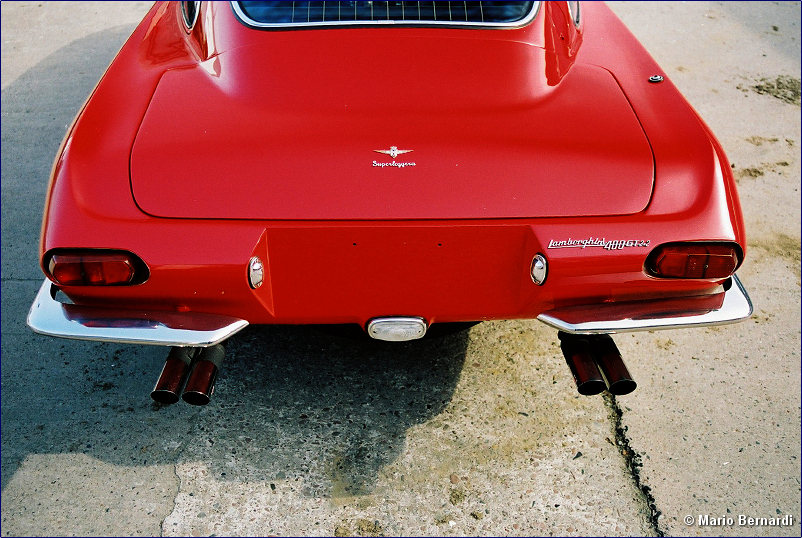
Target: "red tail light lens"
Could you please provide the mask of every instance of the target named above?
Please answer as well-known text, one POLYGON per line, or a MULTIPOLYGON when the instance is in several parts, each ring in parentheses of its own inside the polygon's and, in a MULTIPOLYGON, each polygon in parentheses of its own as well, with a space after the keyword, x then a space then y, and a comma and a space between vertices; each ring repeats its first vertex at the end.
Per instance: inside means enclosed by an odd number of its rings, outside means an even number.
POLYGON ((648 256, 645 266, 647 273, 657 277, 670 278, 725 278, 731 276, 740 263, 742 256, 740 248, 736 244, 724 243, 676 243, 662 245, 657 248, 648 256))
POLYGON ((138 284, 147 279, 148 273, 147 268, 141 260, 131 253, 116 251, 78 251, 58 252, 50 254, 47 259, 47 269, 50 277, 55 283, 65 286, 114 286, 138 284))

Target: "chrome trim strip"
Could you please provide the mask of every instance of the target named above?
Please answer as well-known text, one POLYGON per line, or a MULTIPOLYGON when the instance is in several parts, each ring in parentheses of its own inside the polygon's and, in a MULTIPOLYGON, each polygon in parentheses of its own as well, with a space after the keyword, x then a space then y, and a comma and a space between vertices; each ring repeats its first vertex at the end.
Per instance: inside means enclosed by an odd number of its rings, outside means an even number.
POLYGON ((621 319, 611 316, 608 308, 603 304, 593 306, 595 313, 594 319, 578 322, 569 322, 564 319, 571 308, 552 310, 539 315, 539 320, 561 331, 578 334, 610 333, 685 328, 719 325, 738 322, 752 316, 753 306, 747 293, 737 276, 732 276, 733 285, 724 292, 724 301, 719 309, 706 312, 674 317, 663 317, 658 301, 644 301, 640 304, 635 303, 641 310, 638 319, 627 318, 621 319), (654 317, 649 317, 650 312, 654 313, 654 317))
POLYGON ((184 22, 186 30, 191 31, 194 27, 197 21, 199 16, 200 7, 201 1, 192 1, 195 10, 193 18, 191 21, 187 19, 186 14, 186 9, 185 4, 191 3, 187 1, 181 3, 180 7, 182 14, 182 19, 184 22))
POLYGON ((31 307, 27 320, 28 325, 35 333, 64 338, 109 342, 153 345, 206 347, 214 345, 228 338, 248 325, 246 320, 219 315, 191 312, 130 311, 108 308, 64 304, 54 299, 58 288, 46 278, 31 307))
POLYGON ((581 17, 581 2, 577 0, 576 2, 570 1, 567 2, 570 14, 572 15, 572 19, 574 24, 577 29, 580 25, 581 17), (576 5, 572 7, 572 4, 576 5))
POLYGON ((515 29, 523 27, 532 22, 536 17, 542 2, 535 1, 529 13, 521 19, 513 22, 495 23, 448 21, 444 22, 434 21, 394 20, 364 20, 343 22, 339 21, 332 21, 285 23, 267 23, 256 21, 247 16, 239 5, 238 1, 232 0, 230 4, 238 19, 246 25, 253 28, 272 29, 320 27, 353 27, 376 26, 422 26, 476 28, 496 28, 515 29))

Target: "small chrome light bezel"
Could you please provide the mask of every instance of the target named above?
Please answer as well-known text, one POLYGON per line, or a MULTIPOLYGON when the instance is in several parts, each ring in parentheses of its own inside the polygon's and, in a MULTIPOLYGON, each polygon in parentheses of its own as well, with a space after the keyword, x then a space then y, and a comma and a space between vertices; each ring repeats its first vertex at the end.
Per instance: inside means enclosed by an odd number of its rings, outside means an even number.
POLYGON ((422 338, 425 334, 427 329, 427 323, 423 318, 417 317, 383 317, 371 319, 368 323, 367 328, 368 335, 372 338, 378 340, 398 342, 414 340, 422 338))
POLYGON ((263 263, 259 257, 255 256, 249 260, 248 269, 248 276, 249 284, 252 289, 257 289, 263 284, 264 278, 264 267, 263 263))
POLYGON ((539 286, 545 283, 548 273, 548 266, 547 261, 544 255, 538 253, 533 258, 530 269, 530 276, 533 282, 539 286))

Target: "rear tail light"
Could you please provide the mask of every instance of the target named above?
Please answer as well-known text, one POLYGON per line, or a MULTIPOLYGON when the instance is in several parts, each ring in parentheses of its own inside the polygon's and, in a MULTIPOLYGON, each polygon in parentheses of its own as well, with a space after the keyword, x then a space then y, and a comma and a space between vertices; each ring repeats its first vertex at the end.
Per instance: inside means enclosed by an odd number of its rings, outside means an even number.
POLYGON ((149 273, 148 269, 144 262, 135 255, 124 251, 88 250, 59 250, 47 254, 45 258, 45 265, 48 275, 56 284, 64 286, 119 286, 139 284, 147 280, 149 273))
POLYGON ((738 245, 733 243, 672 243, 661 245, 651 252, 647 258, 645 265, 646 272, 653 276, 665 278, 726 278, 732 275, 741 262, 743 256, 742 251, 738 245))

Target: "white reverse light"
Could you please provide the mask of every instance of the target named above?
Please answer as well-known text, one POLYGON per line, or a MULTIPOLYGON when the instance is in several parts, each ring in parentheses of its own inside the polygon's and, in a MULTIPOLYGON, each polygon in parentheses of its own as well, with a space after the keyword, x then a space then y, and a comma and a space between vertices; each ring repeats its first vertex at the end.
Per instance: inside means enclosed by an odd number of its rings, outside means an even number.
POLYGON ((425 335, 427 328, 426 322, 422 318, 412 317, 386 317, 382 318, 373 318, 368 324, 367 329, 368 335, 375 339, 387 341, 407 341, 421 338, 425 335))

